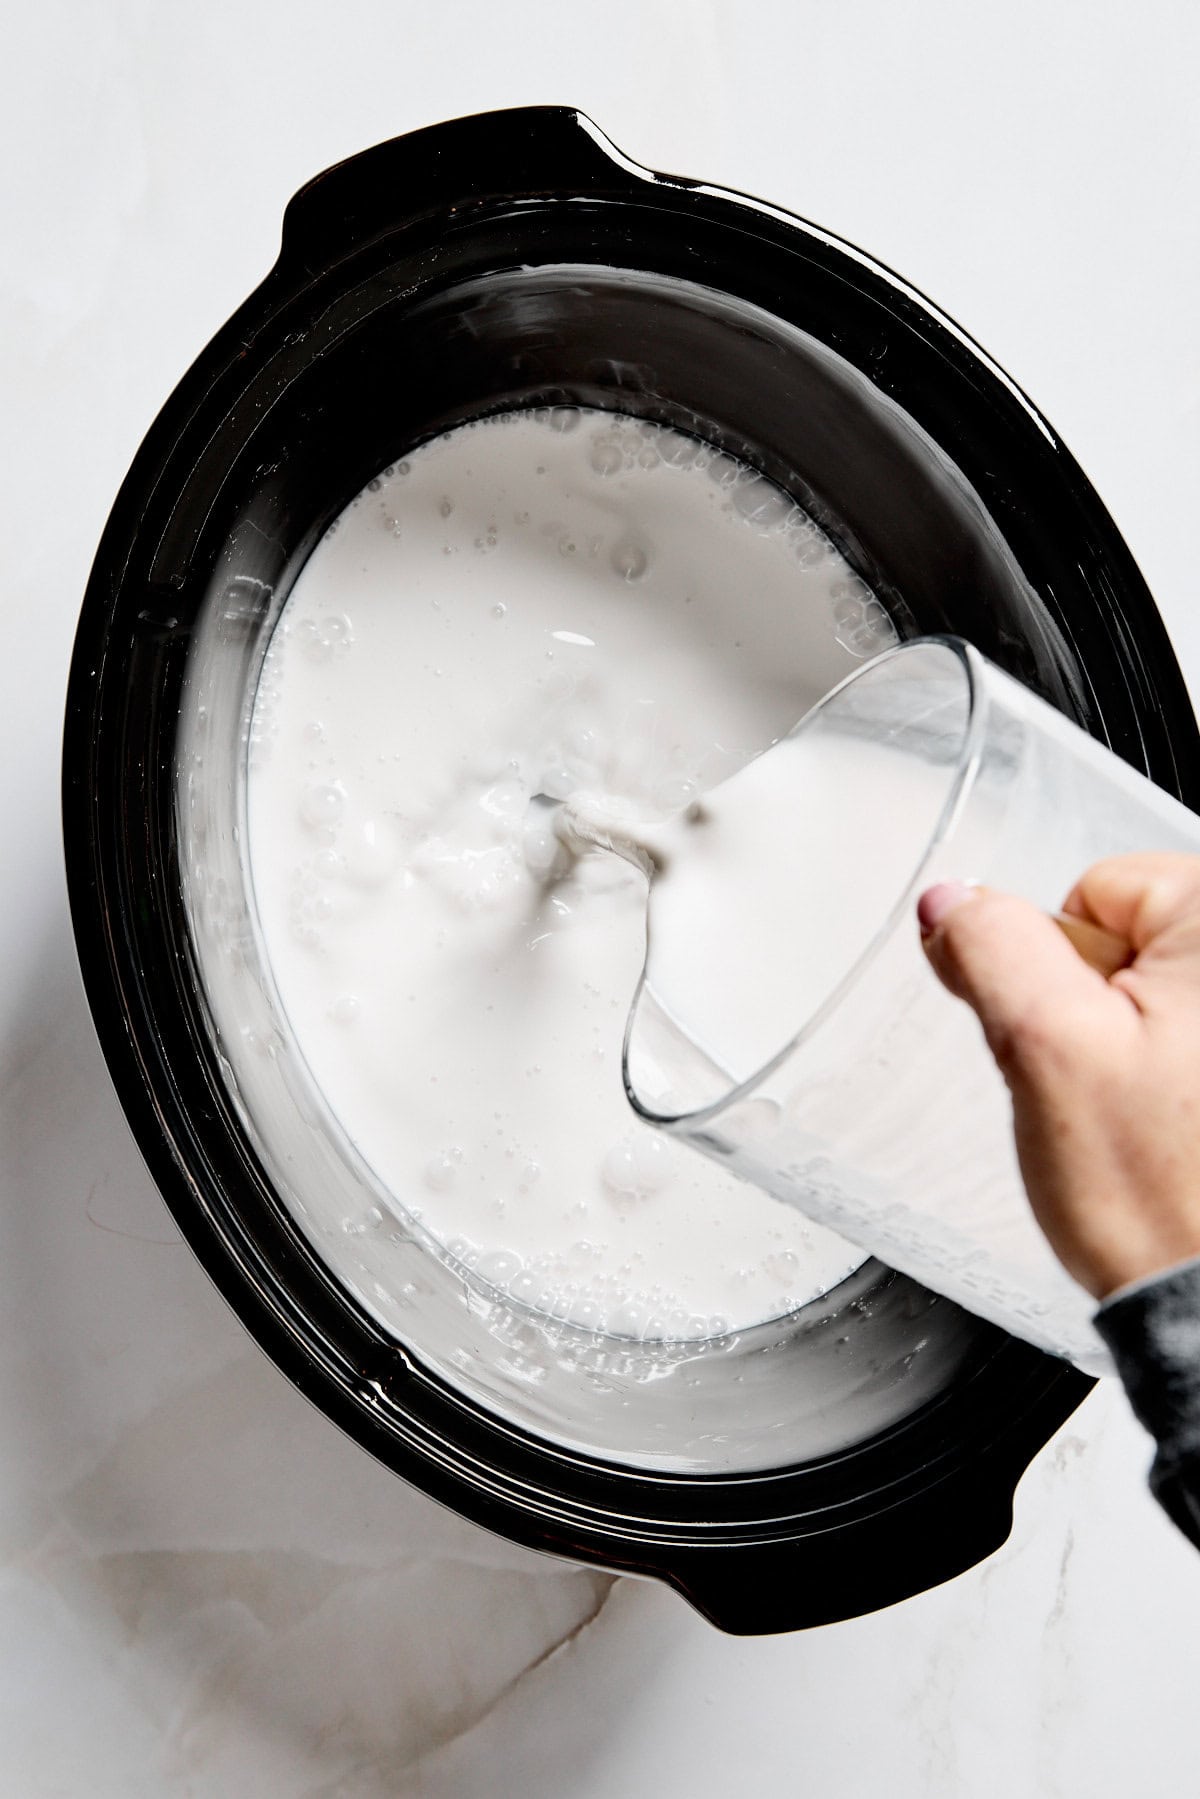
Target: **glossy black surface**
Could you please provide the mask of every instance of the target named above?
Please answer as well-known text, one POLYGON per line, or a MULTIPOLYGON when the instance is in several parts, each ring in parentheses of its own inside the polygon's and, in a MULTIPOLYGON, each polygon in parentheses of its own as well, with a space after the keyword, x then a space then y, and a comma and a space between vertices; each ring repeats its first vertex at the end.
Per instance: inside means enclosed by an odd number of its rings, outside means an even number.
POLYGON ((535 1547, 667 1579, 724 1629, 759 1632, 824 1622, 884 1605, 960 1572, 1005 1539, 1014 1487, 1030 1458, 1088 1391, 1083 1376, 980 1323, 975 1354, 938 1397, 844 1454, 761 1475, 696 1478, 651 1474, 591 1461, 511 1429, 421 1370, 418 1348, 391 1344, 334 1284, 279 1204, 246 1142, 206 1031, 180 899, 174 811, 174 731, 191 627, 216 575, 241 585, 248 611, 280 601, 325 525, 380 466, 462 419, 523 404, 585 402, 675 423, 742 455, 810 506, 892 610, 902 632, 944 629, 964 635, 1188 803, 1200 801, 1200 739, 1160 620, 1122 540, 1076 465, 1028 403, 947 320, 862 254, 748 200, 632 169, 570 110, 535 109, 458 121, 381 146, 317 178, 288 207, 279 264, 195 363, 156 421, 113 508, 85 598, 68 697, 63 804, 71 901, 88 995, 117 1089, 151 1170, 194 1250, 258 1341, 331 1418, 395 1470, 481 1523, 535 1547))

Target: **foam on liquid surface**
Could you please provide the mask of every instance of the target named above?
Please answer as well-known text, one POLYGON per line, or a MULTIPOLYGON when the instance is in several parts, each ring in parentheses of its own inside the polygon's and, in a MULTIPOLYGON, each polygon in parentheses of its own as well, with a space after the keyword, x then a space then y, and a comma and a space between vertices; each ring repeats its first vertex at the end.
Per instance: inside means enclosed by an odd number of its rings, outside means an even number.
POLYGON ((586 788, 625 798, 642 813, 663 818, 743 766, 854 665, 894 640, 886 615, 827 540, 779 490, 733 460, 682 434, 597 412, 562 410, 495 419, 439 438, 369 484, 314 552, 289 599, 267 655, 254 715, 248 800, 249 856, 263 936, 280 997, 303 1055, 337 1118, 396 1203, 492 1284, 540 1310, 629 1336, 713 1336, 783 1312, 832 1285, 862 1258, 852 1247, 635 1121, 621 1092, 621 1037, 644 951, 645 880, 611 855, 583 855, 561 870, 544 801, 586 788))

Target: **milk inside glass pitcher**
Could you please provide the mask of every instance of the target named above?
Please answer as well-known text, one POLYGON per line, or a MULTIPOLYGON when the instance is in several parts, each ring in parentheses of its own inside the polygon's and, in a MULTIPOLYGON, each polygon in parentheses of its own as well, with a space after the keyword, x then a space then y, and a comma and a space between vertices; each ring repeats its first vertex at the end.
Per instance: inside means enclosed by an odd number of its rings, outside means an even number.
POLYGON ((1108 1369, 1107 1354, 1091 1322, 1095 1301, 1061 1269, 1032 1218, 1017 1168, 1008 1095, 972 1013, 943 990, 926 964, 913 915, 917 893, 941 879, 970 878, 1020 894, 1052 912, 1086 867, 1106 855, 1152 849, 1200 852, 1200 819, 960 640, 924 637, 887 652, 846 679, 771 750, 674 819, 649 827, 594 796, 574 796, 557 825, 568 846, 599 845, 639 862, 649 876, 646 966, 629 1017, 624 1050, 625 1089, 634 1108, 661 1129, 977 1314, 1093 1373, 1108 1369))

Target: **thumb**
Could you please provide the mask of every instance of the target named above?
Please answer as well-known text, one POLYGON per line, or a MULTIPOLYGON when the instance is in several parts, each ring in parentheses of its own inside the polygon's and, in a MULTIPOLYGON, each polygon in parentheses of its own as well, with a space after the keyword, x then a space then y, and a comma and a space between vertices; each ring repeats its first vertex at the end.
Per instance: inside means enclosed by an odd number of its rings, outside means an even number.
POLYGON ((1043 1073, 1046 1062, 1077 1054, 1080 1043, 1111 1027, 1114 1001, 1124 1011, 1117 993, 1085 963, 1050 917, 1032 904, 1013 896, 955 882, 928 889, 920 898, 917 911, 926 952, 943 985, 975 1010, 990 1048, 1006 1078, 1028 1072, 1043 1073))

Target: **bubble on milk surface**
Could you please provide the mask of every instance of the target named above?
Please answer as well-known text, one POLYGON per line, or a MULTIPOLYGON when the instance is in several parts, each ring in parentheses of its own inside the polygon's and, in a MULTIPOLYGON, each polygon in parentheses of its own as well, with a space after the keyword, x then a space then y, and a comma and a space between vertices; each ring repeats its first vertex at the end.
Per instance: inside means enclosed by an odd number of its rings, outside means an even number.
POLYGON ((349 650, 353 642, 353 630, 349 616, 339 613, 326 613, 317 618, 304 618, 297 627, 297 638, 300 651, 309 661, 319 663, 330 662, 336 656, 349 650))
POLYGON ((880 653, 899 641, 896 629, 881 603, 861 579, 850 575, 832 583, 830 590, 837 641, 855 656, 864 659, 880 653))
POLYGON ((450 1191, 457 1183, 467 1158, 463 1147, 456 1145, 434 1154, 426 1163, 423 1173, 424 1184, 432 1191, 442 1193, 450 1191))
POLYGON ((301 824, 311 832, 326 830, 336 827, 343 817, 346 805, 346 792, 340 782, 311 782, 302 790, 299 805, 299 816, 301 824))
POLYGON ((482 1253, 475 1265, 475 1271, 481 1279, 497 1287, 509 1287, 514 1279, 524 1272, 524 1264, 520 1255, 508 1250, 499 1249, 482 1253))
POLYGON ((647 547, 634 536, 627 534, 617 538, 610 551, 610 563, 614 572, 622 581, 631 584, 644 578, 650 564, 650 556, 647 547))
POLYGON ((733 508, 745 522, 765 534, 777 530, 784 525, 794 509, 794 504, 782 490, 767 478, 749 471, 742 471, 732 486, 733 508))
POLYGON ((596 437, 591 447, 589 458, 591 470, 603 478, 611 477, 619 473, 625 465, 625 455, 615 435, 611 433, 596 437))
POLYGON ((669 1185, 673 1174, 674 1151, 662 1137, 647 1130, 630 1136, 609 1149, 601 1165, 601 1179, 613 1203, 620 1208, 632 1207, 660 1192, 669 1185))

